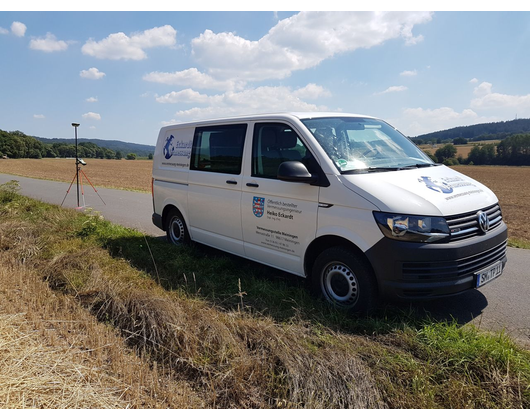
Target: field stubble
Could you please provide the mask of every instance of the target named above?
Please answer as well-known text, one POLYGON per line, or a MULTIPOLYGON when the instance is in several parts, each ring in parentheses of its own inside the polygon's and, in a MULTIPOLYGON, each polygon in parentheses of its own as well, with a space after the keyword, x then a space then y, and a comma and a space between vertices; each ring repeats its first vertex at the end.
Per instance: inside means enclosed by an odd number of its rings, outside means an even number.
MULTIPOLYGON (((477 180, 493 190, 499 199, 505 221, 508 226, 510 239, 516 240, 530 241, 530 228, 528 224, 530 217, 530 183, 525 180, 530 180, 530 167, 488 166, 473 166, 459 165, 452 168, 477 180)), ((82 168, 93 184, 97 186, 150 192, 151 182, 152 161, 147 160, 127 161, 87 159, 87 166, 82 168)), ((71 182, 75 172, 74 160, 68 159, 44 159, 40 160, 24 159, 0 160, 0 172, 22 176, 71 182)))

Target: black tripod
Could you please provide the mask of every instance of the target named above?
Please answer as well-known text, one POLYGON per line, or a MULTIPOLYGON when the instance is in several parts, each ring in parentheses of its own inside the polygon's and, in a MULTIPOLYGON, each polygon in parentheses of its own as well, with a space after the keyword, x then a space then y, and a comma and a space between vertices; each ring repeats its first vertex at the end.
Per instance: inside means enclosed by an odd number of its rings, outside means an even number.
POLYGON ((81 190, 83 201, 83 207, 85 207, 84 192, 82 183, 82 179, 79 175, 79 171, 83 175, 94 190, 103 203, 106 204, 97 191, 84 172, 80 169, 79 165, 87 165, 83 160, 78 158, 78 150, 77 127, 81 124, 77 123, 72 123, 72 126, 75 127, 75 147, 76 169, 76 173, 73 178, 71 183, 61 204, 62 206, 73 184, 74 180, 77 180, 77 209, 81 208, 79 200, 79 187, 81 183, 81 190))

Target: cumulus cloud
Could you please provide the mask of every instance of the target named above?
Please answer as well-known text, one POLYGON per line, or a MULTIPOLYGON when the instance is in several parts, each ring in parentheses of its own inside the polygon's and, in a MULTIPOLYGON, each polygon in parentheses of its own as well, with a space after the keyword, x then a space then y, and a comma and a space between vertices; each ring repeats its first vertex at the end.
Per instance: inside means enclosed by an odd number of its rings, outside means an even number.
POLYGON ((319 106, 304 101, 296 94, 305 89, 309 92, 316 89, 309 85, 304 88, 296 90, 283 86, 263 86, 236 92, 232 91, 213 96, 202 95, 189 89, 179 92, 173 92, 167 95, 168 103, 170 98, 190 99, 196 98, 197 104, 205 106, 190 108, 176 112, 174 121, 164 121, 164 124, 173 122, 223 117, 227 116, 269 112, 298 111, 326 111, 327 107, 319 106))
POLYGON ((91 38, 82 46, 82 53, 91 56, 101 59, 122 60, 143 60, 147 58, 146 49, 158 47, 172 47, 176 45, 176 36, 177 32, 171 25, 166 25, 161 27, 157 27, 141 32, 134 33, 128 36, 122 32, 110 34, 108 37, 100 41, 96 41, 91 38))
POLYGON ((101 118, 100 114, 92 112, 89 112, 84 114, 81 116, 85 119, 94 120, 101 120, 101 118))
POLYGON ((238 89, 244 87, 244 82, 237 82, 233 80, 220 81, 207 74, 201 72, 196 68, 191 68, 186 70, 171 73, 165 72, 152 72, 144 76, 143 80, 162 84, 173 85, 187 86, 191 88, 200 89, 231 90, 238 89))
POLYGON ((412 76, 416 76, 417 74, 417 70, 407 70, 409 71, 404 71, 400 73, 400 76, 410 77, 412 76))
POLYGON ((34 114, 33 117, 35 119, 45 119, 45 116, 42 114, 34 114))
POLYGON ((0 34, 4 35, 9 34, 9 30, 6 29, 2 27, 0 27, 0 34))
POLYGON ((495 109, 518 110, 522 111, 530 110, 530 94, 524 95, 513 95, 497 93, 493 92, 493 85, 488 82, 483 82, 474 89, 474 94, 476 97, 471 102, 471 107, 477 109, 495 109))
POLYGON ((210 101, 210 97, 208 95, 202 94, 191 89, 187 89, 177 92, 173 91, 163 96, 157 96, 156 101, 160 103, 205 103, 210 101))
POLYGON ((478 83, 478 79, 477 78, 473 78, 468 82, 474 84, 478 83))
POLYGON ((90 97, 86 99, 86 103, 87 102, 91 103, 98 102, 98 99, 95 97, 90 97))
POLYGON ((400 92, 408 90, 409 89, 405 86, 391 86, 384 91, 376 93, 376 95, 381 95, 391 93, 400 92))
POLYGON ((87 70, 82 70, 80 73, 80 77, 89 79, 96 80, 103 78, 106 74, 105 73, 98 70, 98 69, 94 67, 87 70))
POLYGON ((302 12, 289 18, 281 20, 263 37, 257 41, 248 40, 230 32, 216 33, 208 29, 198 37, 192 40, 192 55, 198 62, 209 69, 209 73, 214 77, 227 80, 238 78, 250 81, 256 81, 270 79, 281 79, 289 76, 293 71, 306 69, 316 66, 324 60, 339 54, 353 51, 360 48, 370 48, 381 44, 392 39, 403 38, 409 45, 420 41, 422 37, 414 37, 411 32, 415 25, 426 23, 432 19, 432 14, 427 12, 302 12))
POLYGON ((44 38, 35 38, 30 41, 29 47, 34 50, 37 50, 49 53, 52 52, 65 51, 68 47, 68 43, 61 40, 57 40, 56 36, 48 32, 44 38))
POLYGON ((24 24, 20 22, 16 21, 12 23, 11 27, 11 31, 15 36, 19 37, 23 37, 25 34, 27 28, 25 24, 24 24))
POLYGON ((307 99, 317 99, 321 97, 327 97, 332 96, 330 92, 321 86, 317 85, 313 83, 311 83, 306 86, 302 88, 298 89, 293 92, 294 95, 300 98, 307 99))

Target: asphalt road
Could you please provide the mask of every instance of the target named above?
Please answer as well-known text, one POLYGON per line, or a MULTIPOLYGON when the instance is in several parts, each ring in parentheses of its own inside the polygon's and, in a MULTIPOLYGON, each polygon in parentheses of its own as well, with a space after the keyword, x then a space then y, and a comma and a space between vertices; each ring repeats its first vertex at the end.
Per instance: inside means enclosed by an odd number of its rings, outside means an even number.
MULTIPOLYGON (((414 304, 415 309, 429 314, 437 319, 456 320, 462 324, 472 323, 482 328, 494 331, 503 331, 530 348, 530 250, 508 248, 508 263, 501 277, 479 289, 470 291, 454 297, 414 304)), ((90 185, 84 183, 84 197, 80 195, 80 204, 100 212, 107 220, 142 231, 153 236, 163 236, 164 232, 155 227, 151 222, 152 208, 151 194, 101 188, 97 188, 97 194, 90 185)), ((0 185, 13 179, 19 181, 22 194, 47 202, 60 205, 64 198, 64 207, 77 207, 77 192, 75 182, 67 196, 68 183, 39 180, 4 174, 0 174, 0 185)))

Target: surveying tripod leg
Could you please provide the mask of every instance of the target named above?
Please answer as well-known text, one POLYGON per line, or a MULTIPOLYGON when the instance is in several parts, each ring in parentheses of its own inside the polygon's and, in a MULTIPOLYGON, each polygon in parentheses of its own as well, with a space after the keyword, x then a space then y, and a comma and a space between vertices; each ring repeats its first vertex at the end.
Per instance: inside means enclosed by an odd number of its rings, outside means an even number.
POLYGON ((89 179, 86 175, 83 170, 80 169, 80 171, 82 174, 86 179, 92 187, 98 196, 104 204, 105 205, 106 205, 105 201, 102 198, 95 187, 93 185, 89 179))
POLYGON ((62 203, 61 204, 61 208, 63 204, 73 184, 73 183, 78 175, 76 170, 76 173, 73 178, 67 191, 64 198, 63 199, 62 203))

